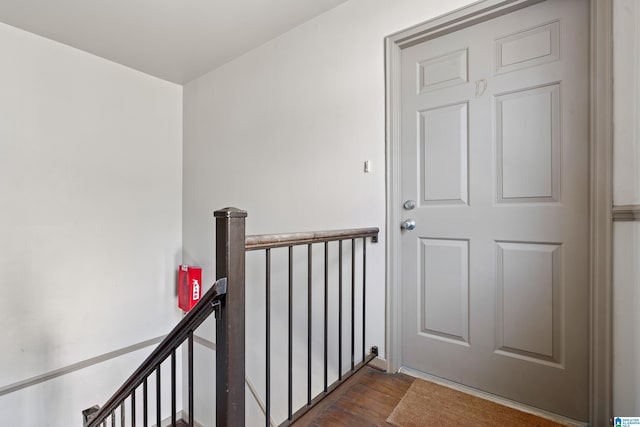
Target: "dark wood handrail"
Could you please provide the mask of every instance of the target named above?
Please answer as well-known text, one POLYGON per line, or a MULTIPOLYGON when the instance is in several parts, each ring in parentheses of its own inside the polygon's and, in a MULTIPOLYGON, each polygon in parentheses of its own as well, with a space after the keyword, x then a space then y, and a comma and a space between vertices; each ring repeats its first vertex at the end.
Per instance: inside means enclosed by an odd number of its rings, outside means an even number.
POLYGON ((371 237, 372 237, 376 243, 380 228, 373 227, 367 228, 348 229, 327 231, 303 232, 274 234, 252 235, 246 237, 245 242, 245 251, 251 251, 272 248, 293 246, 324 242, 371 237))
MULTIPOLYGON (((214 312, 216 303, 226 292, 226 278, 221 286, 213 286, 196 305, 163 340, 136 370, 114 394, 91 418, 86 427, 97 427, 115 410, 120 406, 122 402, 130 396, 134 389, 140 386, 146 378, 154 372, 162 362, 168 358, 176 348, 180 346, 196 328, 214 312)), ((218 280, 217 284, 223 282, 218 280)))

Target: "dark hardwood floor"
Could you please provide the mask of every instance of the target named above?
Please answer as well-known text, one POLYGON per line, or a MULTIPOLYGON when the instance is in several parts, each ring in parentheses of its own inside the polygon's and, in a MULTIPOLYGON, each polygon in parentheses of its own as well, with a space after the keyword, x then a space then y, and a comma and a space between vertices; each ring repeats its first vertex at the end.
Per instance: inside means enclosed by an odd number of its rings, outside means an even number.
MULTIPOLYGON (((329 394, 313 408, 292 425, 296 427, 350 427, 393 426, 386 421, 416 378, 403 374, 389 374, 367 366, 349 378, 333 392, 329 394)), ((500 425, 561 426, 559 424, 528 414, 527 423, 510 423, 495 422, 504 411, 488 411, 489 417, 477 417, 470 419, 465 411, 469 411, 470 400, 478 400, 477 397, 451 390, 451 392, 460 395, 449 400, 459 402, 462 409, 449 414, 459 414, 454 423, 447 425, 477 425, 490 426, 500 425)), ((184 421, 180 421, 175 427, 188 426, 184 421)), ((518 412, 520 411, 504 408, 509 411, 518 412)), ((486 411, 486 403, 482 406, 486 411)))
POLYGON ((413 382, 415 378, 402 374, 388 374, 369 367, 365 367, 337 389, 317 406, 295 423, 295 427, 310 426, 348 426, 352 427, 363 426, 391 426, 385 421, 413 382))

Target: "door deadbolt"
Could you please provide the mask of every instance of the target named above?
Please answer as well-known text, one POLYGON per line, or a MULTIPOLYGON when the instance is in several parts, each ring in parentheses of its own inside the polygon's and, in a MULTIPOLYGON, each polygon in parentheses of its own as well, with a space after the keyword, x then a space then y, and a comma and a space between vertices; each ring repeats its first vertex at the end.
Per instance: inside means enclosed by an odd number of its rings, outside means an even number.
POLYGON ((404 209, 407 210, 413 210, 416 206, 416 201, 414 200, 406 200, 403 205, 404 209))

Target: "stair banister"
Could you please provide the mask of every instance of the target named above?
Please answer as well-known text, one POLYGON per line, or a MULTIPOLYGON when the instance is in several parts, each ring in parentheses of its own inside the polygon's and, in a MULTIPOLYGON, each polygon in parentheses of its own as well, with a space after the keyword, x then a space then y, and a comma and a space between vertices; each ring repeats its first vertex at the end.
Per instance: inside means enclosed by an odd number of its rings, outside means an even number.
POLYGON ((216 220, 216 278, 226 277, 229 284, 226 295, 222 303, 216 322, 216 426, 236 426, 240 427, 245 425, 245 224, 246 212, 236 208, 226 208, 213 213, 216 220))

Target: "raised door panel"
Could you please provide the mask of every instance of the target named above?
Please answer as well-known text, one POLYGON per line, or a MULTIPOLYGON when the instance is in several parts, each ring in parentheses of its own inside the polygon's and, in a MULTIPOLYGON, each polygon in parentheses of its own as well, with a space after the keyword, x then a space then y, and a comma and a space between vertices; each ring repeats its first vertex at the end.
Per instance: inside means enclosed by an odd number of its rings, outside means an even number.
POLYGON ((461 344, 469 343, 469 277, 468 254, 469 248, 467 240, 452 240, 424 238, 420 240, 422 268, 422 277, 420 281, 420 292, 419 311, 422 315, 421 319, 420 332, 432 338, 445 339, 461 344))
POLYGON ((422 161, 423 204, 466 204, 468 199, 467 189, 468 185, 468 103, 460 103, 419 112, 421 157, 422 161))
POLYGON ((542 64, 555 61, 559 59, 559 29, 560 25, 559 20, 548 24, 542 25, 507 36, 499 38, 495 42, 496 73, 503 73, 523 69, 542 64))
POLYGON ((560 162, 559 83, 546 86, 521 90, 496 96, 496 113, 497 179, 498 202, 554 202, 559 200, 560 192, 560 162))
POLYGON ((497 242, 497 313, 496 350, 503 355, 522 358, 535 362, 549 364, 560 364, 562 357, 562 321, 563 315, 561 299, 561 245, 553 243, 497 242))
POLYGON ((418 93, 421 93, 463 83, 468 82, 468 72, 467 65, 468 49, 461 49, 461 50, 421 61, 417 65, 418 70, 417 74, 418 78, 418 93))

